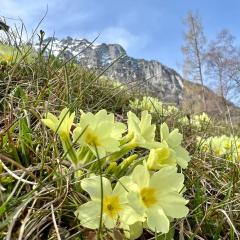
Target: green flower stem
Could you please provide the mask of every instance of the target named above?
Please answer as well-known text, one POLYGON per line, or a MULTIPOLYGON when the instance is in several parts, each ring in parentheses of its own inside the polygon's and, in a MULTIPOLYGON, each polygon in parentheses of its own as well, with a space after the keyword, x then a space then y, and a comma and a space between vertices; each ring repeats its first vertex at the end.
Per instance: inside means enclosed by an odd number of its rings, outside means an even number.
POLYGON ((83 176, 83 171, 81 170, 78 170, 74 171, 74 177, 75 181, 76 181, 74 186, 76 191, 82 192, 81 191, 81 186, 80 181, 83 176))
POLYGON ((120 174, 130 166, 130 164, 138 158, 138 155, 136 154, 134 154, 126 158, 121 162, 113 173, 116 177, 120 176, 120 174))
POLYGON ((115 172, 117 171, 118 167, 117 163, 115 162, 110 162, 110 163, 106 170, 106 175, 111 175, 115 172))
POLYGON ((135 134, 127 134, 127 135, 123 137, 120 141, 120 144, 121 146, 127 144, 128 143, 133 139, 134 135, 135 134))
POLYGON ((123 170, 124 170, 128 167, 129 167, 130 164, 134 162, 132 161, 134 161, 138 158, 138 154, 134 154, 126 158, 122 161, 120 165, 122 171, 123 170))
POLYGON ((88 147, 81 146, 77 151, 77 156, 78 162, 82 162, 80 163, 85 164, 93 160, 95 156, 93 154, 89 149, 88 147))
POLYGON ((75 165, 73 166, 77 166, 78 162, 76 151, 74 149, 71 142, 70 137, 64 137, 66 138, 61 138, 62 145, 64 150, 65 156, 67 156, 70 161, 75 165))
POLYGON ((116 161, 120 159, 122 157, 127 153, 137 147, 137 144, 133 141, 132 141, 128 143, 123 146, 121 150, 117 152, 112 154, 112 155, 107 158, 108 161, 116 161))
POLYGON ((102 239, 102 224, 103 218, 102 220, 103 212, 103 186, 102 171, 102 167, 101 160, 98 153, 97 148, 95 145, 95 151, 96 149, 98 163, 99 169, 100 180, 101 192, 101 204, 100 215, 99 228, 97 234, 97 239, 100 240, 102 239))

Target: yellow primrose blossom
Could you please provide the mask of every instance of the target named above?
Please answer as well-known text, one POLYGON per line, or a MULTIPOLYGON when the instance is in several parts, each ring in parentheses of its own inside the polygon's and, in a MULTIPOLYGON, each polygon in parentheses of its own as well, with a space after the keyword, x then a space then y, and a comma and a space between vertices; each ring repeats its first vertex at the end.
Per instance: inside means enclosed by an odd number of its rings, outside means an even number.
POLYGON ((210 143, 210 147, 212 151, 215 154, 213 155, 219 156, 219 157, 224 155, 225 153, 226 155, 227 150, 226 152, 226 148, 224 148, 224 142, 222 138, 223 137, 213 137, 212 139, 211 137, 210 143))
POLYGON ((88 202, 80 206, 75 212, 75 214, 80 221, 81 225, 88 228, 93 229, 99 228, 99 224, 101 211, 101 203, 102 205, 102 222, 105 227, 109 229, 113 229, 119 221, 124 225, 131 225, 140 220, 141 219, 135 211, 129 206, 127 198, 127 190, 118 182, 113 190, 110 181, 106 178, 102 176, 103 184, 103 202, 101 202, 101 191, 100 176, 92 175, 91 177, 83 179, 81 182, 82 189, 86 191, 90 196, 91 200, 88 202))
POLYGON ((170 148, 169 147, 166 141, 163 141, 158 147, 157 149, 151 149, 147 161, 147 165, 149 169, 153 170, 157 170, 163 167, 168 166, 176 166, 176 156, 175 151, 170 148))
POLYGON ((6 55, 0 55, 0 61, 3 61, 8 63, 13 61, 13 56, 9 54, 4 54, 6 55))
POLYGON ((107 114, 107 110, 100 110, 97 114, 87 113, 82 113, 79 123, 73 133, 73 139, 83 146, 88 146, 92 152, 96 155, 98 154, 100 158, 104 157, 108 153, 112 153, 120 150, 119 146, 120 146, 119 140, 122 138, 122 134, 125 130, 125 125, 114 120, 114 114, 107 114))
POLYGON ((152 124, 151 125, 152 116, 147 111, 143 111, 141 114, 141 120, 133 113, 130 110, 127 115, 128 117, 128 136, 132 136, 133 138, 131 142, 133 145, 144 148, 151 149, 151 148, 155 148, 160 144, 154 140, 155 136, 156 125, 152 124))
POLYGON ((169 129, 166 123, 162 123, 164 124, 161 124, 160 129, 161 141, 166 141, 169 147, 175 151, 176 159, 177 164, 181 167, 183 168, 187 168, 188 164, 189 160, 190 162, 190 157, 188 151, 181 146, 183 138, 182 134, 181 133, 180 134, 178 129, 175 129, 171 132, 169 132, 169 129))
POLYGON ((151 177, 146 165, 137 165, 133 171, 130 177, 133 184, 125 184, 125 187, 129 190, 128 198, 130 206, 142 217, 146 220, 146 223, 149 229, 155 232, 167 233, 169 231, 169 227, 170 223, 169 218, 180 218, 185 217, 188 213, 188 209, 185 205, 189 202, 183 198, 180 191, 183 188, 184 176, 182 173, 177 173, 176 167, 166 167, 156 172, 152 175, 151 177))
POLYGON ((71 113, 69 109, 68 108, 64 108, 61 112, 59 116, 60 117, 57 117, 51 113, 49 112, 47 113, 45 118, 40 120, 44 123, 44 124, 60 136, 61 142, 65 153, 67 157, 74 165, 76 167, 78 163, 77 155, 74 148, 73 148, 70 136, 71 128, 72 127, 75 116, 75 112, 71 113))
POLYGON ((57 117, 51 113, 49 112, 47 113, 45 118, 40 120, 45 124, 45 125, 55 132, 59 134, 59 136, 63 139, 69 138, 70 134, 71 127, 72 127, 75 116, 75 112, 74 112, 71 114, 68 108, 64 108, 61 112, 59 116, 60 117, 57 117))

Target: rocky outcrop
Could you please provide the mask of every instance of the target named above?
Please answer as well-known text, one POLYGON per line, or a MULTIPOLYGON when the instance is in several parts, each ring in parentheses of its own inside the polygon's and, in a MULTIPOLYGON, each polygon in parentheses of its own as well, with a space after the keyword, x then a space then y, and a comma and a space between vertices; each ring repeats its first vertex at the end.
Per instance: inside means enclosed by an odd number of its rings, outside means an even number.
POLYGON ((136 59, 128 56, 123 47, 118 44, 92 44, 85 39, 73 39, 69 37, 65 39, 59 40, 55 38, 49 38, 44 41, 44 45, 51 40, 47 51, 51 50, 54 55, 59 55, 67 59, 73 58, 75 55, 75 59, 78 63, 90 68, 107 69, 107 70, 104 74, 111 78, 112 78, 124 83, 129 82, 133 82, 137 83, 138 87, 147 91, 161 99, 161 101, 178 103, 182 100, 183 90, 183 79, 178 73, 155 60, 147 61, 143 59, 136 59))

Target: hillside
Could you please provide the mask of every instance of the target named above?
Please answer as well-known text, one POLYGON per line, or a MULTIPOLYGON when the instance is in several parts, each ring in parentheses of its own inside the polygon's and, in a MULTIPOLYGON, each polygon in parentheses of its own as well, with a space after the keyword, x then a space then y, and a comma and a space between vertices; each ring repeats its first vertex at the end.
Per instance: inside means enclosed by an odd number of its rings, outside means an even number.
MULTIPOLYGON (((193 113, 203 112, 204 111, 201 99, 201 85, 185 80, 174 70, 155 60, 148 61, 144 59, 136 59, 127 55, 126 51, 120 44, 99 44, 93 43, 85 39, 74 39, 70 37, 63 38, 65 39, 48 38, 43 41, 42 45, 36 44, 35 47, 38 51, 48 44, 46 55, 53 55, 68 60, 72 59, 79 64, 88 68, 96 69, 101 73, 124 84, 131 83, 131 88, 139 89, 142 93, 154 96, 167 103, 181 104, 183 108, 186 112, 193 113)), ((221 99, 213 91, 206 87, 205 86, 207 102, 208 109, 208 113, 215 115, 223 115, 226 109, 225 105, 221 99)), ((240 110, 231 103, 228 104, 233 116, 240 116, 240 110)))
MULTIPOLYGON (((204 111, 203 104, 201 98, 201 85, 184 79, 183 84, 184 84, 183 91, 183 100, 181 104, 183 109, 188 112, 191 113, 196 113, 204 111)), ((225 104, 219 96, 210 89, 209 88, 205 86, 205 90, 207 103, 207 112, 215 116, 221 115, 222 117, 226 111, 226 106, 225 104)), ((232 116, 235 117, 240 116, 240 108, 239 108, 232 103, 231 102, 227 102, 230 111, 232 116)))

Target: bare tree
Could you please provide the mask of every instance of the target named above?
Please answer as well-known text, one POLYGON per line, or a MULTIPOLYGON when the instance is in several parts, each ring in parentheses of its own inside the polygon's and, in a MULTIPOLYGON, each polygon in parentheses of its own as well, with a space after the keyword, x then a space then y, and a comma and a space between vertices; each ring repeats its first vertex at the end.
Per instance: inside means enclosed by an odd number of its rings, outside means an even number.
POLYGON ((206 97, 204 85, 203 72, 204 67, 205 63, 205 54, 206 38, 204 35, 203 28, 200 17, 196 14, 189 12, 185 20, 185 24, 187 28, 187 30, 184 35, 185 41, 185 45, 181 48, 184 55, 184 60, 183 71, 185 76, 190 80, 201 83, 202 101, 203 99, 204 110, 207 111, 206 97))
POLYGON ((234 41, 235 39, 233 35, 227 30, 223 30, 217 35, 216 39, 209 44, 207 56, 207 70, 206 72, 209 76, 217 81, 217 89, 221 97, 223 102, 226 103, 226 99, 229 99, 232 92, 236 90, 237 85, 240 81, 240 53, 239 48, 234 45, 234 41))

